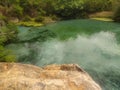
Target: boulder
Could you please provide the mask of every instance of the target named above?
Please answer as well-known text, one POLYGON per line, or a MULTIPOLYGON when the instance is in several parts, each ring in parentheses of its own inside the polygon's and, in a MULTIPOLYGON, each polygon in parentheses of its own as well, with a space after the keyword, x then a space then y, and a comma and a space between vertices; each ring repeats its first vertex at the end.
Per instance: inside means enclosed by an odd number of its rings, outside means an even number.
POLYGON ((101 90, 100 86, 89 76, 87 72, 86 72, 77 65, 76 64, 72 64, 54 65, 50 65, 41 68, 33 65, 24 64, 16 63, 0 63, 0 90, 101 90))

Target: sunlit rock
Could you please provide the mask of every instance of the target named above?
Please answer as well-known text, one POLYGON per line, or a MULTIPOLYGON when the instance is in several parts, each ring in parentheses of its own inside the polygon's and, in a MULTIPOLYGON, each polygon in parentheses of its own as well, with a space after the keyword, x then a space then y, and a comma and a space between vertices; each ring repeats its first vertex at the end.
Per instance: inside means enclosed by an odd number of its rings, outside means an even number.
POLYGON ((0 63, 0 90, 101 90, 100 86, 96 83, 93 80, 85 71, 78 66, 79 65, 73 64, 53 65, 49 65, 45 67, 41 68, 36 66, 23 64, 13 63, 0 63))

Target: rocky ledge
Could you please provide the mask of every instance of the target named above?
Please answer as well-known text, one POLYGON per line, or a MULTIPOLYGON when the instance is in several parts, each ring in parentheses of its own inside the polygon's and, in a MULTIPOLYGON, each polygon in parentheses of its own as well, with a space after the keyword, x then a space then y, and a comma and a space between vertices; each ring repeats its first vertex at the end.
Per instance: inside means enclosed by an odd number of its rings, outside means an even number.
POLYGON ((24 64, 12 63, 0 63, 0 90, 101 90, 100 86, 96 83, 95 82, 86 72, 77 65, 76 64, 72 64, 54 65, 49 65, 45 67, 41 68, 36 66, 24 64))

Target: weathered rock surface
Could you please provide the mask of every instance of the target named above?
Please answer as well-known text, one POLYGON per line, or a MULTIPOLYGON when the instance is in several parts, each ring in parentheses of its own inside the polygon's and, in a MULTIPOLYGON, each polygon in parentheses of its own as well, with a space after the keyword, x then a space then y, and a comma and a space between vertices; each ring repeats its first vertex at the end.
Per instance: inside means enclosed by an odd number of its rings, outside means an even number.
POLYGON ((60 65, 50 65, 43 68, 38 67, 36 66, 23 64, 13 63, 0 63, 0 90, 101 90, 100 86, 94 82, 92 78, 83 70, 77 65, 76 64, 60 65))

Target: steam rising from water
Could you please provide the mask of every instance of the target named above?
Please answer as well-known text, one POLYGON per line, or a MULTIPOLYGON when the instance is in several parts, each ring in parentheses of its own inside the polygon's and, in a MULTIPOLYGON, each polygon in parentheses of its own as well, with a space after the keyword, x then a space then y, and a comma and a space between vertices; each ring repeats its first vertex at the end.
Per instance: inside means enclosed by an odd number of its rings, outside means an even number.
POLYGON ((79 35, 76 39, 72 39, 72 38, 66 41, 62 41, 54 40, 45 42, 40 49, 41 53, 40 54, 40 58, 38 54, 38 56, 37 59, 39 63, 40 64, 45 65, 43 64, 48 64, 52 62, 57 63, 77 63, 81 64, 84 63, 83 65, 90 63, 88 64, 94 64, 98 63, 104 65, 103 62, 107 62, 107 63, 104 63, 104 64, 108 64, 108 61, 109 62, 112 63, 111 61, 115 62, 114 61, 115 58, 120 56, 120 48, 116 41, 113 33, 105 32, 101 32, 96 34, 95 34, 91 36, 81 36, 79 35), (97 61, 96 63, 92 63, 95 61, 97 61))
POLYGON ((45 42, 42 46, 42 48, 38 49, 38 53, 40 50, 40 52, 36 58, 37 62, 36 64, 41 66, 42 65, 57 63, 76 63, 78 64, 90 73, 97 82, 102 86, 104 90, 118 90, 120 87, 120 80, 119 82, 120 76, 120 47, 117 43, 114 33, 106 32, 99 32, 101 33, 97 33, 91 36, 87 36, 83 35, 84 36, 79 35, 76 39, 72 39, 72 38, 66 41, 53 40, 45 42))
MULTIPOLYGON (((17 49, 16 53, 19 55, 17 56, 27 61, 30 60, 32 61, 29 61, 39 66, 47 65, 48 64, 52 64, 57 63, 55 64, 68 63, 76 63, 78 64, 92 75, 95 80, 103 87, 103 90, 119 90, 120 86, 120 47, 115 38, 115 37, 114 33, 108 32, 99 32, 101 33, 97 33, 90 36, 84 35, 79 35, 76 39, 70 38, 69 40, 63 41, 58 40, 54 39, 54 40, 47 41, 41 44, 42 43, 37 42, 29 44, 30 43, 26 43, 23 45, 18 45, 15 47, 23 47, 18 49, 17 49)), ((15 48, 14 44, 13 47, 15 48)))

